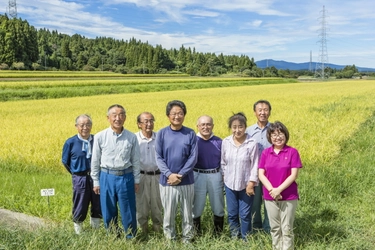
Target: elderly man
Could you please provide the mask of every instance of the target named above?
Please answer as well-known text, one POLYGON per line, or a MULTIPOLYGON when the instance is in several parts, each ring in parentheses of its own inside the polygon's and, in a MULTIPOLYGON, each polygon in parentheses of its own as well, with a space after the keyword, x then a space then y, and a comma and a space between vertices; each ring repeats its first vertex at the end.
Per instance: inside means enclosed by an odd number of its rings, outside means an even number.
POLYGON ((114 104, 108 108, 107 114, 107 118, 110 124, 110 127, 98 133, 95 137, 93 148, 92 161, 92 176, 94 183, 94 192, 100 195, 101 206, 105 228, 113 227, 118 230, 117 222, 118 216, 117 202, 119 206, 122 223, 127 239, 133 238, 136 234, 137 227, 136 214, 136 201, 135 194, 138 190, 140 178, 140 152, 138 142, 135 134, 125 129, 123 125, 126 119, 126 113, 124 107, 118 104, 114 104))
POLYGON ((224 198, 223 191, 224 187, 222 175, 220 170, 221 152, 221 148, 222 140, 218 137, 213 135, 212 131, 214 126, 213 119, 209 116, 205 115, 200 117, 197 122, 197 128, 199 132, 197 133, 198 151, 198 161, 194 168, 194 196, 193 217, 194 227, 199 236, 202 233, 201 228, 201 218, 206 202, 206 196, 208 195, 213 215, 213 222, 214 226, 213 230, 216 235, 223 231, 224 215, 224 198))
MULTIPOLYGON (((253 125, 247 128, 246 133, 248 134, 257 141, 260 154, 261 154, 263 150, 271 146, 267 139, 267 130, 270 124, 268 120, 271 113, 271 104, 266 100, 260 100, 254 103, 253 108, 254 113, 257 118, 257 122, 253 125)), ((253 229, 263 230, 268 233, 270 232, 270 227, 266 209, 264 205, 264 219, 262 222, 261 207, 263 202, 262 185, 259 181, 259 185, 255 187, 255 195, 253 203, 252 213, 253 221, 253 229)))
POLYGON ((194 195, 194 178, 193 169, 197 161, 197 139, 195 133, 192 129, 183 126, 184 119, 187 112, 185 104, 177 99, 168 103, 166 109, 166 114, 169 119, 170 125, 158 131, 156 139, 156 154, 157 164, 161 172, 160 181, 160 190, 164 214, 163 226, 164 234, 167 239, 176 240, 175 220, 177 211, 178 203, 181 203, 182 221, 182 243, 190 243, 193 237, 193 227, 192 210, 194 195))
POLYGON ((90 116, 85 114, 81 114, 75 120, 75 126, 78 132, 78 134, 66 140, 66 141, 63 147, 62 156, 62 162, 68 172, 72 175, 73 193, 73 207, 72 211, 75 233, 79 235, 82 231, 82 224, 87 215, 89 206, 91 202, 90 223, 93 228, 98 228, 100 225, 101 212, 100 205, 100 197, 93 192, 93 182, 90 175, 91 165, 91 156, 93 141, 93 135, 90 134, 92 126, 92 120, 90 116))
POLYGON ((153 223, 152 227, 155 232, 159 232, 162 224, 162 207, 159 187, 160 171, 156 163, 155 152, 155 143, 156 135, 153 131, 154 127, 154 116, 148 112, 144 112, 137 116, 137 123, 140 130, 136 134, 140 148, 140 171, 141 175, 138 193, 136 194, 137 216, 138 223, 141 228, 143 233, 147 235, 148 231, 148 222, 149 214, 151 214, 151 218, 153 223))

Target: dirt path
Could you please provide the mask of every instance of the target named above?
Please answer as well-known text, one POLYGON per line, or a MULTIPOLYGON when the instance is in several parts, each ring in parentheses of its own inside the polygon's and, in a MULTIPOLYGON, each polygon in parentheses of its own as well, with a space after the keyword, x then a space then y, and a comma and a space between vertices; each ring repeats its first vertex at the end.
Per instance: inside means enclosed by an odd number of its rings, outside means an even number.
POLYGON ((3 209, 0 208, 0 226, 5 226, 11 228, 21 228, 29 230, 33 230, 42 227, 46 226, 46 222, 42 219, 37 217, 27 215, 22 213, 14 212, 9 210, 3 209))

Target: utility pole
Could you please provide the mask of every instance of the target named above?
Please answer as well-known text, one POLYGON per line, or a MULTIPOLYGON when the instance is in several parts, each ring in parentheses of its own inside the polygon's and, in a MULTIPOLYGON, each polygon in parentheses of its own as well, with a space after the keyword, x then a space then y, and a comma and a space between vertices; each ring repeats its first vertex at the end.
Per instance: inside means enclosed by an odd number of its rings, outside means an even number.
POLYGON ((323 6, 323 10, 321 12, 322 16, 320 18, 320 22, 321 26, 320 33, 319 35, 320 39, 318 42, 320 47, 319 50, 319 59, 316 65, 315 74, 315 78, 319 78, 324 79, 329 77, 328 73, 329 72, 325 73, 325 69, 327 68, 326 64, 328 63, 327 41, 327 36, 326 32, 327 30, 326 15, 325 6, 323 6))

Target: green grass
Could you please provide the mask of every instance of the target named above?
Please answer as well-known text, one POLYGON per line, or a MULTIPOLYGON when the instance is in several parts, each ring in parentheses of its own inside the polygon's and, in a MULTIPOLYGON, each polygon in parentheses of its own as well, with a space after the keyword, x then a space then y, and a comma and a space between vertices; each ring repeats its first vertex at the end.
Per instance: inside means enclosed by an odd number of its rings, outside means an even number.
POLYGON ((84 80, 69 80, 65 79, 60 81, 48 81, 42 80, 31 82, 4 82, 0 84, 0 101, 29 100, 44 99, 63 98, 83 96, 103 95, 112 94, 167 91, 193 89, 217 88, 233 86, 243 86, 273 84, 292 83, 298 82, 293 79, 265 78, 264 79, 248 78, 193 78, 189 77, 185 78, 156 78, 152 79, 146 78, 130 79, 119 79, 115 80, 108 78, 84 80))

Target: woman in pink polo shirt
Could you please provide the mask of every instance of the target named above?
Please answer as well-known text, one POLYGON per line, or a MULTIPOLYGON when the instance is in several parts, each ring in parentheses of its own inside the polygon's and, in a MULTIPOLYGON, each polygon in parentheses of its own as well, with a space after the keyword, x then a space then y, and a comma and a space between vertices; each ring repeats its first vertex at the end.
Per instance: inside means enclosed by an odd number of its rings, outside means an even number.
POLYGON ((289 133, 285 125, 278 121, 276 121, 269 126, 267 133, 267 139, 273 145, 262 152, 259 164, 259 179, 263 184, 263 194, 270 224, 273 249, 294 249, 294 241, 293 226, 297 204, 299 198, 297 184, 295 181, 297 178, 299 168, 302 168, 302 163, 298 151, 294 148, 287 145, 289 138, 289 133))

